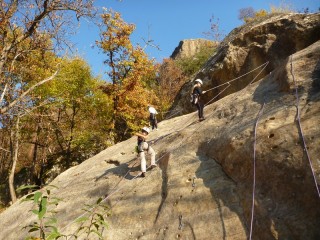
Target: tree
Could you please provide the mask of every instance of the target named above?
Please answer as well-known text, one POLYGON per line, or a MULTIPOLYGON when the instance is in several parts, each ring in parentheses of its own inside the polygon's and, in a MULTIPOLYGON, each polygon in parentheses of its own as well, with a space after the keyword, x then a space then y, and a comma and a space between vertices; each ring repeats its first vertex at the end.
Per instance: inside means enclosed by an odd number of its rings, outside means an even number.
MULTIPOLYGON (((33 58, 33 53, 36 53, 43 57, 48 52, 65 42, 65 34, 70 28, 72 14, 78 19, 83 16, 92 16, 93 11, 92 1, 88 0, 68 0, 54 1, 46 0, 42 1, 32 0, 6 0, 1 2, 0 7, 0 112, 2 116, 6 113, 8 122, 19 123, 19 117, 25 113, 26 109, 36 107, 30 104, 30 93, 39 86, 54 79, 57 73, 57 68, 49 68, 44 75, 41 75, 42 79, 38 78, 35 74, 28 75, 27 68, 17 66, 30 66, 29 60, 33 58), (51 43, 56 46, 50 46, 48 39, 55 39, 51 43)), ((9 184, 10 189, 14 189, 15 156, 18 156, 18 148, 19 144, 14 144, 10 151, 11 152, 12 166, 9 184)), ((19 127, 17 128, 12 128, 12 130, 16 129, 16 133, 11 136, 18 136, 19 127)), ((13 191, 11 195, 13 203, 15 199, 13 191)), ((15 141, 19 141, 19 137, 15 137, 15 141)))
POLYGON ((255 14, 254 18, 262 18, 268 15, 268 12, 266 10, 260 9, 262 10, 257 11, 255 14))
POLYGON ((207 62, 209 58, 213 55, 216 48, 217 44, 216 42, 209 41, 204 44, 204 45, 200 46, 199 51, 192 56, 188 57, 184 57, 176 60, 176 63, 179 67, 185 76, 191 78, 191 76, 200 70, 203 65, 207 62))
POLYGON ((247 19, 253 18, 255 16, 255 12, 253 8, 252 7, 248 7, 246 8, 241 8, 239 11, 238 19, 247 22, 247 19))
POLYGON ((62 158, 66 167, 70 166, 72 161, 81 162, 86 157, 91 156, 101 150, 101 148, 93 149, 95 144, 101 144, 101 140, 93 140, 104 133, 99 126, 104 126, 108 125, 110 114, 110 103, 108 99, 98 87, 101 83, 99 80, 92 77, 90 67, 81 59, 67 59, 63 61, 61 70, 56 81, 52 82, 46 98, 54 99, 54 104, 50 108, 51 113, 49 116, 49 121, 51 126, 52 138, 56 139, 59 154, 62 158), (93 145, 89 143, 94 141, 93 145), (87 153, 92 151, 92 154, 87 153))
POLYGON ((213 14, 209 20, 210 24, 210 31, 204 32, 203 33, 204 36, 208 38, 214 40, 212 41, 220 42, 224 35, 220 29, 219 18, 215 19, 215 18, 213 14))
POLYGON ((164 59, 162 63, 159 67, 157 79, 158 86, 157 90, 157 94, 159 98, 161 112, 166 112, 171 106, 176 96, 182 85, 186 82, 187 78, 180 66, 172 59, 168 58, 169 59, 164 59))
POLYGON ((110 135, 116 142, 124 140, 132 135, 132 131, 136 131, 145 121, 147 117, 146 109, 149 102, 152 102, 155 97, 151 91, 147 89, 148 82, 150 78, 154 78, 155 70, 153 60, 149 60, 143 49, 139 46, 133 46, 130 37, 135 29, 135 25, 126 23, 118 12, 114 12, 112 9, 106 10, 102 15, 103 22, 106 29, 102 29, 101 36, 101 40, 97 41, 97 45, 103 50, 107 57, 104 62, 107 67, 106 71, 109 77, 109 82, 103 88, 106 94, 110 96, 113 102, 113 109, 112 122, 110 131, 110 135))
MULTIPOLYGON (((4 113, 19 102, 7 102, 3 103, 3 99, 7 92, 9 87, 15 88, 10 82, 13 72, 17 72, 20 70, 15 66, 17 61, 23 62, 24 58, 37 50, 44 52, 52 50, 47 48, 47 39, 55 39, 56 44, 64 42, 64 36, 71 23, 70 20, 70 13, 74 13, 78 19, 83 16, 92 16, 92 1, 82 0, 70 0, 52 1, 46 0, 42 1, 32 0, 24 0, 22 1, 15 0, 11 1, 3 1, 0 5, 0 68, 0 75, 1 103, 0 113, 4 113)), ((19 95, 20 99, 24 98, 27 94, 35 88, 23 89, 19 95)), ((40 81, 34 86, 38 86, 52 79, 47 77, 46 81, 40 81)))

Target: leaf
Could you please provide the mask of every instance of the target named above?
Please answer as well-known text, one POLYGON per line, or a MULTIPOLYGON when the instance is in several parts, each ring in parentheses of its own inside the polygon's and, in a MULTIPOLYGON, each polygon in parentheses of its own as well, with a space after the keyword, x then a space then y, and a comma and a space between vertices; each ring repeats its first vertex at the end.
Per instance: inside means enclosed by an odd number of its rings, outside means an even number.
POLYGON ((101 234, 101 233, 96 230, 91 230, 90 233, 93 233, 97 234, 100 239, 103 239, 102 235, 101 234))
POLYGON ((99 204, 103 199, 101 196, 97 201, 96 204, 99 204))
POLYGON ((36 192, 34 195, 34 203, 38 203, 40 198, 41 198, 42 194, 41 192, 36 192))
POLYGON ((81 217, 79 218, 74 222, 77 222, 78 223, 87 221, 89 218, 84 216, 85 217, 81 217))
POLYGON ((38 187, 38 185, 23 185, 19 187, 16 189, 17 192, 21 192, 22 190, 29 189, 33 189, 38 187))
POLYGON ((60 187, 50 184, 47 186, 50 187, 58 189, 60 187))
POLYGON ((63 236, 59 233, 57 232, 54 232, 50 233, 48 236, 47 234, 46 240, 54 240, 60 237, 61 236, 63 236))
POLYGON ((34 209, 35 210, 32 210, 33 213, 37 215, 39 214, 39 211, 34 209))
POLYGON ((39 219, 42 219, 45 214, 47 210, 47 197, 43 197, 41 200, 39 211, 39 216, 38 214, 39 219))
POLYGON ((51 225, 48 225, 44 227, 47 228, 48 230, 48 228, 52 229, 53 232, 58 232, 58 230, 56 226, 51 225))
POLYGON ((107 223, 104 221, 100 220, 99 223, 99 225, 102 225, 106 227, 107 229, 109 227, 107 223))
POLYGON ((20 202, 29 201, 33 201, 34 194, 30 194, 26 196, 27 197, 20 202))
POLYGON ((93 222, 93 224, 97 230, 99 229, 100 225, 99 224, 95 222, 94 224, 93 222))
POLYGON ((104 220, 104 218, 102 214, 97 213, 97 216, 101 219, 99 220, 104 220))
POLYGON ((57 223, 57 219, 53 217, 49 218, 47 219, 49 219, 46 224, 56 224, 57 223))
POLYGON ((41 228, 37 227, 32 227, 34 228, 29 229, 28 232, 34 232, 39 230, 41 228))

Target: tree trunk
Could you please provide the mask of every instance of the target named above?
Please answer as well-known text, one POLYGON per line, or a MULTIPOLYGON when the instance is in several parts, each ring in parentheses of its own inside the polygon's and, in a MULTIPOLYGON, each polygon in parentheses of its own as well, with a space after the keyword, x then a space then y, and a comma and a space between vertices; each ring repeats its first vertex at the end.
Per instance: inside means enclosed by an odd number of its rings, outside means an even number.
POLYGON ((11 137, 13 141, 14 139, 14 145, 11 149, 12 162, 12 166, 11 171, 9 175, 9 187, 12 203, 15 203, 17 199, 14 184, 14 178, 17 161, 18 157, 19 141, 19 124, 20 118, 18 114, 15 129, 15 136, 13 136, 13 132, 11 132, 12 136, 11 137))
POLYGON ((42 119, 40 115, 38 122, 37 121, 36 132, 34 138, 34 143, 33 141, 34 147, 33 145, 32 162, 32 175, 33 181, 35 184, 40 186, 41 185, 41 181, 39 178, 39 174, 37 170, 38 159, 38 155, 39 137, 41 129, 40 125, 42 121, 42 119))
POLYGON ((70 138, 69 136, 66 152, 66 164, 68 169, 71 165, 71 161, 72 151, 71 146, 72 148, 72 142, 74 138, 73 134, 74 134, 75 123, 75 119, 77 112, 78 107, 76 105, 78 104, 73 104, 72 109, 72 113, 70 125, 70 138))

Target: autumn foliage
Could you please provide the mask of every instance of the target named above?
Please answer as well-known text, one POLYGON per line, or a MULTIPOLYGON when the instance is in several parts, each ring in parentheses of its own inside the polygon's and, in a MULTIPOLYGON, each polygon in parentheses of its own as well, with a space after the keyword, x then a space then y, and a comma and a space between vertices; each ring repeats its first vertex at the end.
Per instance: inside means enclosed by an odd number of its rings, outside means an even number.
POLYGON ((113 103, 113 107, 112 122, 110 130, 110 136, 113 136, 115 142, 121 141, 131 136, 132 132, 138 130, 147 119, 147 107, 148 103, 155 101, 155 96, 152 89, 148 88, 148 83, 155 75, 155 69, 154 62, 149 59, 140 46, 133 46, 130 37, 136 27, 132 24, 128 24, 122 19, 120 14, 109 8, 102 16, 104 29, 101 34, 101 40, 97 41, 97 45, 101 48, 106 57, 105 63, 106 67, 106 71, 109 77, 109 81, 102 87, 113 103))

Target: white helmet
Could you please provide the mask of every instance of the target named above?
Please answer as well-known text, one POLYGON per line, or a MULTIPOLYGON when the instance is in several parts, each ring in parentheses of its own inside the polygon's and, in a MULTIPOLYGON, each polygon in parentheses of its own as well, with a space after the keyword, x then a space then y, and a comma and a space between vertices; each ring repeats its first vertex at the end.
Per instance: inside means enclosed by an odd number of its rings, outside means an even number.
POLYGON ((147 127, 143 127, 142 130, 143 131, 147 132, 149 134, 150 133, 150 129, 147 127))
POLYGON ((197 82, 201 84, 202 86, 203 84, 203 83, 201 79, 196 79, 195 82, 197 82))

